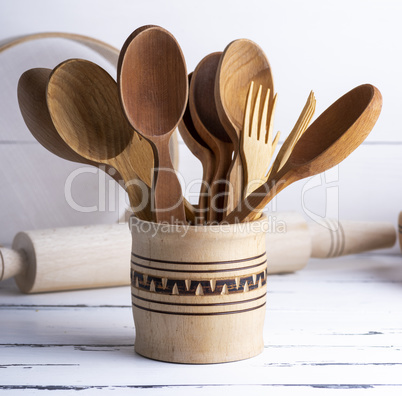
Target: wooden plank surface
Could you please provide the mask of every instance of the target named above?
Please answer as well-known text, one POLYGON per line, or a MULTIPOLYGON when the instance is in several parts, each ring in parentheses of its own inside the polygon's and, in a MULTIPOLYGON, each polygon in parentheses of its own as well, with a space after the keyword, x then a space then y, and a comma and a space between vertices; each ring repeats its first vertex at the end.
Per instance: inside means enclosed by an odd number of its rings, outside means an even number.
POLYGON ((264 334, 265 347, 263 353, 255 358, 227 364, 209 365, 176 365, 149 360, 134 353, 134 330, 131 312, 130 288, 126 287, 35 295, 21 295, 11 280, 0 285, 0 392, 11 395, 44 394, 50 390, 57 394, 66 394, 80 390, 82 394, 115 394, 124 395, 135 390, 145 395, 197 394, 221 394, 226 391, 238 396, 249 390, 258 395, 271 391, 278 395, 305 394, 346 394, 350 395, 395 394, 402 391, 402 268, 400 255, 362 255, 330 260, 311 260, 306 269, 294 274, 270 276, 268 280, 268 300, 264 334))

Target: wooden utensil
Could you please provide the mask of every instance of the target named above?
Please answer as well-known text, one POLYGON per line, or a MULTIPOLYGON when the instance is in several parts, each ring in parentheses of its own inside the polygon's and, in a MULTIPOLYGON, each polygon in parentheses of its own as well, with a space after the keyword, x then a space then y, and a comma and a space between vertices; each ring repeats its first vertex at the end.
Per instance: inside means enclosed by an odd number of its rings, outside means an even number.
POLYGON ((243 39, 232 41, 225 49, 222 56, 217 70, 215 88, 215 98, 219 117, 234 145, 234 155, 229 179, 232 190, 228 198, 232 198, 228 203, 228 214, 239 203, 243 189, 243 175, 241 158, 239 155, 239 139, 241 130, 243 125, 246 100, 250 82, 254 81, 257 86, 261 85, 264 92, 270 90, 269 104, 272 101, 274 92, 273 80, 269 63, 262 49, 255 43, 249 40, 243 39))
POLYGON ((288 159, 295 145, 302 135, 307 129, 315 112, 316 102, 313 91, 311 91, 306 103, 294 127, 286 139, 278 153, 273 164, 270 174, 275 174, 281 169, 288 159))
POLYGON ((124 180, 132 208, 135 214, 152 221, 153 216, 149 203, 148 190, 147 186, 151 184, 151 174, 153 154, 151 146, 141 137, 134 132, 124 116, 120 104, 116 82, 106 71, 94 63, 85 60, 73 59, 62 63, 54 69, 49 79, 47 90, 47 100, 49 111, 53 124, 62 138, 72 149, 85 158, 92 161, 109 165, 117 169, 124 180))
POLYGON ((365 84, 355 88, 340 98, 333 104, 309 127, 296 144, 286 163, 278 173, 271 174, 267 182, 257 189, 244 200, 224 221, 233 222, 251 221, 256 218, 270 200, 287 186, 296 181, 322 172, 338 164, 359 146, 371 131, 375 124, 381 111, 382 101, 381 95, 377 88, 369 84, 365 84))
MULTIPOLYGON (((46 93, 48 81, 51 73, 51 69, 41 68, 34 68, 23 73, 18 82, 18 100, 21 113, 28 128, 37 141, 45 148, 49 151, 63 159, 74 162, 95 166, 103 170, 108 174, 120 185, 125 189, 125 184, 123 179, 119 172, 109 165, 89 160, 76 152, 62 139, 55 127, 50 116, 46 100, 46 93)), ((138 135, 132 137, 137 147, 133 147, 133 151, 140 152, 145 151, 149 153, 149 143, 144 139, 138 139, 138 135)), ((195 217, 194 208, 189 202, 185 200, 185 205, 186 215, 188 219, 194 221, 195 217)), ((146 209, 141 213, 135 213, 144 220, 150 220, 153 218, 151 212, 147 213, 146 209)), ((148 159, 148 163, 144 163, 142 169, 146 168, 151 169, 153 165, 153 157, 148 159)), ((147 195, 150 196, 151 179, 148 178, 144 181, 147 185, 147 195)), ((137 195, 138 201, 134 203, 134 207, 140 206, 142 197, 143 196, 137 195)), ((177 158, 177 148, 171 145, 171 149, 177 158)), ((148 175, 152 174, 149 170, 148 175)))
POLYGON ((274 217, 275 221, 271 223, 271 227, 266 234, 267 248, 267 259, 269 264, 266 271, 270 274, 288 273, 303 269, 307 264, 310 258, 316 258, 325 259, 366 252, 378 249, 391 248, 396 242, 396 231, 393 223, 381 222, 355 221, 328 219, 324 219, 321 224, 314 222, 306 222, 301 214, 294 212, 276 212, 274 217))
POLYGON ((269 89, 266 93, 261 113, 260 110, 260 105, 262 90, 260 85, 254 105, 252 103, 254 82, 251 82, 246 104, 244 123, 241 133, 240 146, 240 153, 242 158, 243 168, 244 191, 241 198, 247 197, 249 193, 257 188, 266 181, 266 175, 280 136, 279 131, 272 140, 273 118, 277 95, 275 95, 272 105, 272 111, 270 111, 270 116, 268 119, 268 102, 270 94, 269 89))
POLYGON ((54 126, 49 113, 46 100, 46 93, 48 81, 52 70, 45 68, 33 68, 23 73, 19 79, 17 93, 20 110, 26 125, 37 141, 46 149, 59 157, 69 161, 95 166, 103 170, 112 177, 120 184, 122 182, 122 178, 118 172, 110 166, 93 161, 87 159, 75 152, 60 136, 54 126))
POLYGON ((21 291, 25 293, 32 293, 116 286, 129 284, 130 275, 129 271, 131 236, 126 224, 101 225, 73 227, 19 232, 14 238, 12 249, 0 248, 0 280, 15 277, 16 282, 21 291))
POLYGON ((216 169, 212 181, 210 191, 210 210, 208 220, 211 222, 222 219, 224 213, 225 199, 225 193, 227 186, 226 180, 228 172, 232 162, 233 143, 230 137, 221 123, 217 111, 214 93, 216 73, 222 52, 215 52, 204 57, 199 63, 193 73, 192 81, 190 86, 189 101, 190 112, 196 129, 202 138, 212 150, 215 156, 216 164, 216 169))
POLYGON ((154 195, 157 222, 185 223, 184 207, 180 184, 173 168, 169 152, 169 140, 181 119, 185 110, 188 96, 188 80, 185 62, 182 52, 175 38, 166 30, 157 26, 147 26, 138 29, 131 34, 124 44, 120 54, 118 66, 118 82, 121 100, 127 118, 135 130, 152 142, 156 161, 154 175, 154 195))
MULTIPOLYGON (((215 164, 216 160, 213 153, 209 147, 201 137, 194 125, 190 112, 189 104, 188 102, 183 117, 178 126, 178 129, 185 143, 195 157, 199 159, 203 168, 203 174, 199 200, 197 214, 197 223, 202 223, 206 218, 207 212, 210 205, 210 198, 209 189, 211 185, 213 176, 215 173, 215 164)), ((189 85, 191 85, 192 73, 190 73, 188 77, 189 81, 189 85)))
MULTIPOLYGON (((127 224, 116 224, 79 227, 72 227, 20 232, 15 236, 12 249, 0 248, 0 281, 14 277, 20 290, 25 293, 33 293, 101 287, 130 285, 130 276, 127 264, 130 258, 130 251, 132 240, 127 224)), ((305 267, 310 257, 327 258, 392 247, 395 243, 396 233, 394 226, 390 223, 374 222, 359 222, 326 220, 326 227, 316 223, 307 223, 302 215, 293 212, 289 213, 278 212, 266 235, 268 268, 266 272, 273 274, 297 271, 305 267)))

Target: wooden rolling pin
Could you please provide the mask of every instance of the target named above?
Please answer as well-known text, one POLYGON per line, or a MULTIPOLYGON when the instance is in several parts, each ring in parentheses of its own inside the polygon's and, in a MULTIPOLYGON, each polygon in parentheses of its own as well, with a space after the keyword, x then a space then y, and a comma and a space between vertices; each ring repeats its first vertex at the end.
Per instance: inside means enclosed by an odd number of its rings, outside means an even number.
MULTIPOLYGON (((32 293, 91 288, 128 285, 130 281, 129 268, 131 249, 131 235, 126 224, 118 224, 38 230, 18 233, 14 239, 12 249, 0 248, 0 281, 14 276, 19 289, 25 293, 32 293)), ((310 257, 335 257, 347 254, 353 254, 375 249, 392 247, 396 240, 396 232, 392 224, 382 223, 341 222, 336 232, 317 224, 308 224, 298 213, 280 213, 270 217, 270 229, 267 234, 268 258, 268 273, 282 273, 300 270, 306 265, 310 257)))
POLYGON ((16 235, 13 241, 12 249, 0 248, 0 280, 15 277, 15 281, 22 292, 33 293, 127 285, 130 281, 131 236, 127 224, 113 224, 62 228, 21 232, 16 235))
POLYGON ((391 223, 383 222, 365 222, 325 220, 323 225, 315 223, 307 223, 300 214, 293 212, 288 213, 278 213, 277 218, 273 225, 275 232, 271 229, 267 236, 268 273, 273 274, 293 272, 304 268, 310 258, 331 258, 391 247, 396 243, 396 229, 391 223), (282 223, 286 224, 286 232, 280 233, 282 223))

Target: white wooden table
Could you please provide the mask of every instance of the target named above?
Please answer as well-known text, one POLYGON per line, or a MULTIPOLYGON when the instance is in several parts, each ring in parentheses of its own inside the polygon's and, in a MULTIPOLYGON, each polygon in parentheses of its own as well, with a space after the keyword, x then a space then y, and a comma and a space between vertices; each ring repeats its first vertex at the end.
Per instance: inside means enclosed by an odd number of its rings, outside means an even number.
POLYGON ((258 395, 396 395, 402 395, 402 256, 366 255, 328 260, 312 260, 305 269, 295 274, 272 276, 268 279, 268 302, 264 334, 265 346, 264 352, 256 358, 227 364, 209 365, 179 365, 153 361, 135 354, 133 348, 135 337, 131 310, 130 289, 126 287, 35 295, 21 295, 12 280, 0 284, 0 393, 9 395, 56 394, 102 395, 106 394, 121 395, 131 394, 156 395, 243 395, 248 392, 258 395))

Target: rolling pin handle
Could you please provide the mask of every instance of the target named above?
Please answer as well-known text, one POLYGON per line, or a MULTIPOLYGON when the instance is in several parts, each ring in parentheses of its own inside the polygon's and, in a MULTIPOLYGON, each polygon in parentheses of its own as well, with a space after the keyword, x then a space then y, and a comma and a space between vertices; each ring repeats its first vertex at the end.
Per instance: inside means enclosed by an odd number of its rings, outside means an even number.
POLYGON ((6 248, 0 248, 0 281, 8 279, 13 277, 24 272, 26 268, 24 254, 21 252, 6 248))

